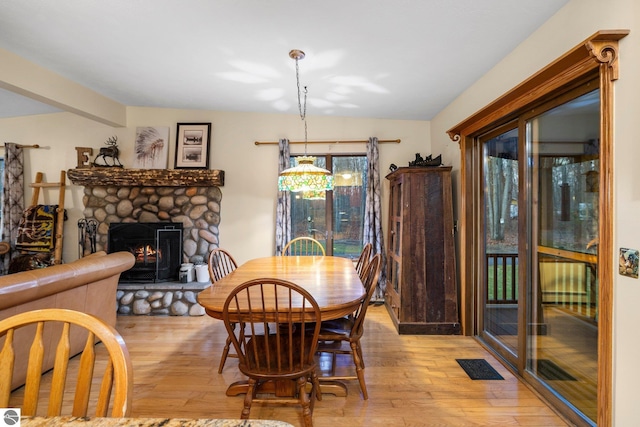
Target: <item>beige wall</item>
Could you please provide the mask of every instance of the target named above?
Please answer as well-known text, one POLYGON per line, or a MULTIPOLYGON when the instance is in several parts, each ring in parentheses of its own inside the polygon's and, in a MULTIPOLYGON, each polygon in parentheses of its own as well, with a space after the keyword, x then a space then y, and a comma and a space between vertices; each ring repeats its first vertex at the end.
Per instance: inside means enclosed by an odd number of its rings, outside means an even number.
MULTIPOLYGON (((640 161, 637 125, 640 113, 640 4, 635 0, 572 0, 528 39, 438 115, 431 123, 433 152, 440 151, 446 155, 445 161, 459 167, 460 163, 458 145, 449 140, 446 131, 571 49, 592 34, 601 29, 630 29, 632 33, 620 42, 620 78, 615 84, 614 164, 615 196, 614 214, 615 222, 614 248, 617 253, 619 247, 640 249, 640 231, 637 220, 640 209, 640 188, 636 174, 640 161)), ((640 311, 636 308, 640 297, 640 280, 614 274, 614 346, 613 350, 614 374, 614 426, 635 426, 640 418, 637 387, 640 382, 640 370, 636 367, 640 352, 640 342, 637 331, 640 324, 640 311)), ((617 266, 617 254, 607 254, 612 257, 617 266)))
MULTIPOLYGON (((136 126, 170 126, 169 168, 173 168, 176 122, 212 122, 212 132, 210 155, 210 168, 224 170, 225 176, 221 206, 220 245, 231 251, 239 262, 273 253, 274 242, 275 204, 277 189, 277 146, 255 146, 254 141, 274 141, 284 137, 294 140, 304 140, 304 128, 298 115, 279 115, 127 107, 127 128, 115 128, 69 113, 59 113, 0 120, 2 142, 14 142, 22 144, 39 144, 43 149, 25 149, 25 180, 32 179, 37 171, 43 171, 48 181, 58 181, 59 172, 76 166, 76 147, 94 147, 95 154, 107 138, 117 135, 124 167, 131 167, 136 126)), ((307 116, 309 140, 365 140, 372 135, 382 139, 402 139, 401 144, 380 144, 381 178, 385 185, 383 199, 385 213, 388 188, 384 179, 390 163, 406 166, 416 153, 428 154, 430 149, 430 123, 425 121, 403 121, 317 117, 307 116)), ((70 185, 65 196, 69 219, 65 224, 64 261, 68 262, 78 258, 77 220, 82 217, 82 187, 70 185)), ((320 145, 308 145, 308 153, 332 152, 365 153, 365 144, 342 144, 320 145)), ((48 203, 55 203, 59 194, 54 190, 45 190, 48 203)), ((292 145, 292 154, 304 153, 304 145, 292 145)), ((31 192, 29 188, 26 203, 30 201, 31 192)))

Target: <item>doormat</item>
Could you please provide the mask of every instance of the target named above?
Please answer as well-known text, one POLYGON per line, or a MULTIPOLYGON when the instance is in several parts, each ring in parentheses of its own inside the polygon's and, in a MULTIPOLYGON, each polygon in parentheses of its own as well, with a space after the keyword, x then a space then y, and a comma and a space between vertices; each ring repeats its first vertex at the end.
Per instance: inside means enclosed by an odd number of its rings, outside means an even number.
POLYGON ((556 364, 550 360, 546 359, 537 359, 537 373, 542 379, 549 380, 577 381, 578 380, 561 368, 556 364))
POLYGON ((455 359, 472 380, 502 380, 504 379, 485 359, 455 359))

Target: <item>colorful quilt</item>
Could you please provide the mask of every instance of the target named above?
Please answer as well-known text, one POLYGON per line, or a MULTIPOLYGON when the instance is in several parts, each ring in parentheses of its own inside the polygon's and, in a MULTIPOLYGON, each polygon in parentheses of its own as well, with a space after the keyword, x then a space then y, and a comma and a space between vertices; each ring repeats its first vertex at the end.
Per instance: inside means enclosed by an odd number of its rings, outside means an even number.
POLYGON ((52 252, 55 242, 55 225, 58 205, 36 205, 26 209, 18 225, 18 235, 16 243, 16 250, 34 252, 52 252))

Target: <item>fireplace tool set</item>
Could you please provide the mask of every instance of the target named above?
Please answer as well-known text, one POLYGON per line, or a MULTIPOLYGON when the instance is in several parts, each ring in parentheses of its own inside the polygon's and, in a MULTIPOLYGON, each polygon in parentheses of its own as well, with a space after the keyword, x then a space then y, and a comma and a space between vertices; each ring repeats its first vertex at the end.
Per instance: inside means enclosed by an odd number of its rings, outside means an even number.
POLYGON ((89 219, 83 218, 78 221, 79 245, 79 257, 82 258, 87 252, 92 254, 96 252, 96 241, 98 222, 94 219, 89 219))

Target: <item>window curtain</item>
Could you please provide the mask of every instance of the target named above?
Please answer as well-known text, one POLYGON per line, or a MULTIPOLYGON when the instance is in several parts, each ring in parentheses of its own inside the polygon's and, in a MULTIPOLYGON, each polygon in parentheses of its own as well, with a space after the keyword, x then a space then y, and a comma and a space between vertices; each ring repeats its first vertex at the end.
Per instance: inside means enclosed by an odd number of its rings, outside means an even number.
POLYGON ((24 211, 24 174, 23 149, 14 143, 5 143, 5 161, 3 194, 2 217, 3 224, 2 237, 2 241, 8 242, 11 246, 11 250, 9 256, 5 256, 3 262, 3 272, 7 272, 10 261, 13 255, 18 254, 15 251, 15 245, 17 238, 18 225, 24 211))
MULTIPOLYGON (((291 237, 290 197, 289 191, 278 191, 276 215, 275 255, 282 255, 282 250, 289 241, 291 237)), ((290 156, 289 143, 288 139, 279 139, 279 156, 278 173, 290 167, 290 156)))
POLYGON ((386 259, 384 251, 384 242, 382 229, 381 186, 379 168, 379 162, 378 139, 372 136, 367 144, 367 181, 363 241, 364 244, 371 243, 373 246, 373 254, 382 253, 381 271, 374 298, 379 299, 383 298, 386 285, 386 259))

